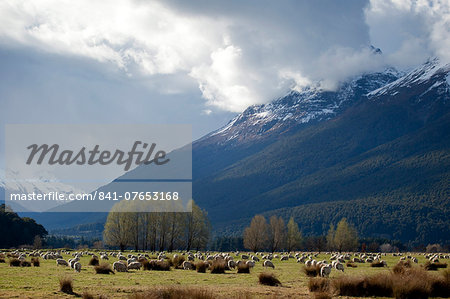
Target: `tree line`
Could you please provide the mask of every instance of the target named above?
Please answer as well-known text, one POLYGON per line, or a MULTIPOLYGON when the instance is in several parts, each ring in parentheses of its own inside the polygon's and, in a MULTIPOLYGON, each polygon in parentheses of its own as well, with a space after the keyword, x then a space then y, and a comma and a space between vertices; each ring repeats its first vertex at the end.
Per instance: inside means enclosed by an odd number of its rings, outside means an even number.
MULTIPOLYGON (((249 226, 244 230, 243 239, 243 244, 245 248, 255 252, 263 250, 267 250, 271 252, 280 251, 295 251, 305 247, 303 234, 292 216, 286 225, 282 217, 278 217, 274 215, 270 217, 268 223, 263 215, 255 215, 249 226)), ((357 249, 359 245, 357 232, 353 225, 349 224, 345 218, 342 218, 335 228, 332 223, 325 238, 321 236, 308 238, 308 242, 314 245, 307 244, 306 248, 312 246, 320 251, 325 250, 349 251, 357 249)))
POLYGON ((9 207, 4 204, 0 205, 0 248, 5 248, 18 247, 24 245, 38 245, 39 240, 47 234, 47 232, 43 226, 36 223, 34 219, 27 217, 22 218, 16 213, 12 211, 9 207))
POLYGON ((202 209, 192 201, 192 212, 122 212, 120 204, 115 206, 109 213, 105 225, 103 236, 103 240, 105 244, 111 247, 116 247, 123 251, 129 247, 139 250, 163 251, 164 250, 172 251, 176 249, 190 250, 193 249, 198 250, 205 249, 209 242, 211 231, 211 226, 206 211, 202 209))

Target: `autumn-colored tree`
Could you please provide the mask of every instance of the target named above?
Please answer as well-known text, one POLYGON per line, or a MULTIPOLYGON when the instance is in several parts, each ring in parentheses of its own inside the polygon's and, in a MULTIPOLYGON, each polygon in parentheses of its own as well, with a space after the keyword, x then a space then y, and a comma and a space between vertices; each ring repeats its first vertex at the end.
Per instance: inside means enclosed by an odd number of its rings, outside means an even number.
POLYGON ((334 234, 334 244, 339 252, 344 251, 348 251, 356 249, 358 246, 358 235, 355 228, 347 222, 346 218, 342 218, 340 222, 337 225, 336 230, 334 234))
POLYGON ((254 252, 263 249, 267 242, 268 238, 268 228, 266 220, 262 215, 256 215, 252 220, 250 226, 245 229, 244 234, 244 247, 253 251, 254 252))
POLYGON ((293 217, 291 217, 287 225, 286 247, 286 248, 289 252, 294 250, 298 250, 300 247, 303 239, 302 234, 298 227, 298 225, 295 221, 293 217))

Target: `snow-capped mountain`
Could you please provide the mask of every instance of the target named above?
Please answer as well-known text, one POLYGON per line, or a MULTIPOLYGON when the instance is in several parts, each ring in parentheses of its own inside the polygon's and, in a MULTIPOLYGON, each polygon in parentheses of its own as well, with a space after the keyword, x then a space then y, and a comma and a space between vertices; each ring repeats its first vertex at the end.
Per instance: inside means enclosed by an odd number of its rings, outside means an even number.
POLYGON ((22 212, 23 211, 45 211, 45 210, 65 203, 63 201, 59 201, 39 202, 39 203, 27 201, 19 202, 11 201, 2 197, 11 194, 49 194, 50 192, 67 195, 72 194, 81 194, 85 193, 80 189, 68 184, 59 181, 49 173, 42 174, 37 178, 24 180, 22 176, 15 172, 8 169, 5 173, 5 178, 0 180, 0 199, 5 200, 6 204, 11 206, 14 210, 22 212))
POLYGON ((436 58, 429 60, 423 65, 415 69, 409 73, 392 82, 374 90, 367 94, 369 98, 388 96, 392 97, 397 95, 401 92, 413 86, 419 87, 424 86, 428 86, 425 90, 417 96, 417 100, 419 101, 430 93, 435 93, 438 95, 443 95, 448 93, 450 84, 449 80, 450 64, 442 63, 436 58))
POLYGON ((275 133, 278 134, 285 133, 292 130, 301 125, 327 120, 334 117, 359 100, 366 94, 398 79, 403 74, 393 68, 386 68, 385 71, 361 75, 344 83, 335 91, 326 91, 317 86, 310 86, 300 91, 291 91, 286 95, 268 104, 254 105, 248 108, 242 113, 238 115, 225 126, 209 134, 197 142, 208 140, 218 144, 230 144, 254 141, 256 139, 262 139, 267 138, 275 133))

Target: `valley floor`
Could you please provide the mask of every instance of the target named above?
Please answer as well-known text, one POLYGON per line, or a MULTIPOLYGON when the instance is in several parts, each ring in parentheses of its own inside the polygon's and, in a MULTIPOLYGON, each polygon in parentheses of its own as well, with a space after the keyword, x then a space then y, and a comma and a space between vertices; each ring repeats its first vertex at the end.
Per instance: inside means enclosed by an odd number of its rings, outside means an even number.
MULTIPOLYGON (((72 269, 62 266, 56 266, 55 260, 46 260, 40 259, 40 267, 10 267, 6 258, 6 263, 0 263, 0 298, 71 298, 82 297, 84 293, 88 293, 97 298, 133 298, 134 293, 169 287, 175 287, 190 289, 194 291, 203 290, 208 293, 213 294, 214 298, 310 298, 315 296, 308 289, 309 278, 301 271, 304 265, 293 259, 286 261, 273 260, 276 269, 265 270, 261 262, 257 263, 250 274, 237 274, 235 270, 222 274, 198 273, 194 271, 174 269, 170 271, 145 271, 141 270, 107 275, 95 274, 93 266, 87 266, 91 256, 81 257, 82 271, 76 274, 72 269), (262 272, 270 272, 275 274, 282 283, 282 287, 261 286, 258 282, 258 275, 262 272), (59 289, 59 279, 62 275, 72 277, 74 294, 70 295, 62 293, 59 289)), ((343 275, 369 275, 389 271, 398 261, 400 257, 387 256, 382 258, 388 263, 388 268, 373 268, 367 263, 357 264, 357 268, 346 268, 344 273, 333 270, 330 277, 335 277, 343 275)), ((419 264, 425 263, 426 259, 423 255, 415 255, 419 260, 419 264)), ((330 259, 329 255, 321 254, 315 260, 330 259)), ((438 275, 441 270, 433 271, 433 275, 438 275)), ((110 258, 109 263, 113 263, 117 258, 110 258)), ((68 260, 71 256, 63 255, 64 259, 68 260)))

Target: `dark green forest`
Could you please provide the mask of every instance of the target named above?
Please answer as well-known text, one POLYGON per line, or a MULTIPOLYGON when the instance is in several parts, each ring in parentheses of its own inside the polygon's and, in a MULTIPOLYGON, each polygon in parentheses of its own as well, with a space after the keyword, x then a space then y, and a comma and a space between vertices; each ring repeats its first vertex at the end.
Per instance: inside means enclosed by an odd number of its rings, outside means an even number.
POLYGON ((0 235, 2 236, 0 239, 0 248, 5 248, 18 247, 22 245, 33 245, 34 240, 36 236, 43 237, 48 234, 46 230, 41 224, 37 224, 35 220, 27 217, 20 217, 6 206, 3 203, 0 207, 0 235))

